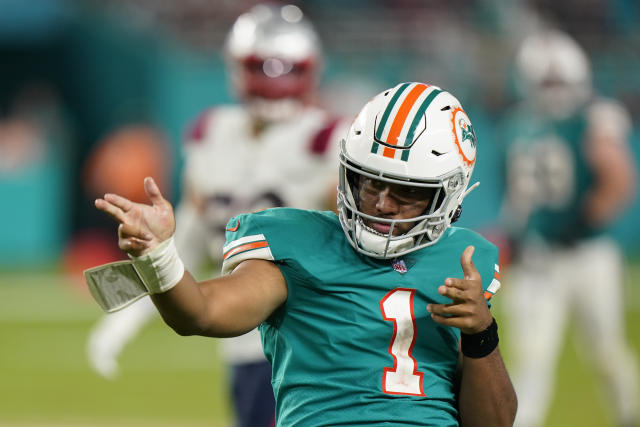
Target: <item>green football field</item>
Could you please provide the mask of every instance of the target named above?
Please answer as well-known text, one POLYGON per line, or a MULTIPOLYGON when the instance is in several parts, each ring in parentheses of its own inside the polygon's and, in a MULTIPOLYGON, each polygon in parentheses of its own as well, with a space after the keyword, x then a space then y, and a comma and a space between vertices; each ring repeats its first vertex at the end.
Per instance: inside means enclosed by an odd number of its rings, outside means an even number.
MULTIPOLYGON (((84 355, 88 331, 101 315, 100 309, 80 287, 71 285, 66 277, 50 270, 28 273, 0 273, 0 426, 231 426, 231 414, 226 388, 227 373, 220 362, 215 340, 198 337, 179 337, 157 318, 125 349, 121 359, 121 375, 113 381, 103 379, 92 372, 84 355)), ((612 426, 612 419, 606 408, 604 392, 599 389, 592 372, 579 357, 574 340, 568 338, 559 367, 558 386, 548 425, 557 427, 578 426, 612 426)), ((627 306, 628 334, 636 352, 640 354, 640 262, 635 262, 629 269, 627 306)), ((499 317, 500 304, 497 300, 495 306, 499 317)))

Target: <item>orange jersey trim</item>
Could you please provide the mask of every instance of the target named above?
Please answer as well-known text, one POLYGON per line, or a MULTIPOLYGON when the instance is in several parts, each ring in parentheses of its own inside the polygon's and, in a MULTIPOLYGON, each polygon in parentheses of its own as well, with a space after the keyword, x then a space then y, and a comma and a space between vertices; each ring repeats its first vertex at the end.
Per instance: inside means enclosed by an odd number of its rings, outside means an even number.
POLYGON ((226 231, 234 232, 238 230, 240 224, 238 219, 237 222, 235 226, 233 227, 226 228, 226 231))
POLYGON ((226 260, 228 258, 241 252, 244 252, 250 250, 268 247, 268 242, 264 241, 259 241, 257 242, 253 242, 241 245, 231 249, 223 255, 223 260, 226 260))

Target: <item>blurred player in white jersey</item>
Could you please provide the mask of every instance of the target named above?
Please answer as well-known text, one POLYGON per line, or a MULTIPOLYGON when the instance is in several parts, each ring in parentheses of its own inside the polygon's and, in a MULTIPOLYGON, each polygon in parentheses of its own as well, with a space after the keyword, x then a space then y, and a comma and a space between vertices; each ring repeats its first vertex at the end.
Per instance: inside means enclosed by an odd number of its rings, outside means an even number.
MULTIPOLYGON (((198 272, 206 261, 221 262, 227 220, 236 214, 278 206, 288 206, 306 209, 335 209, 339 140, 345 134, 350 123, 334 118, 324 110, 313 105, 322 62, 321 48, 316 32, 297 7, 292 5, 276 6, 257 5, 237 19, 226 40, 225 53, 229 76, 241 104, 218 106, 202 113, 192 126, 186 138, 182 199, 177 208, 176 243, 188 268, 198 272)), ((264 357, 258 333, 254 330, 240 337, 221 340, 223 355, 232 368, 231 379, 237 426, 257 427, 272 425, 274 421, 274 399, 270 382, 272 369, 264 357)), ((145 298, 127 309, 105 316, 91 333, 88 350, 92 366, 104 376, 110 377, 117 373, 117 359, 122 349, 157 312, 149 298, 145 298)))
POLYGON ((607 391, 617 426, 638 426, 638 402, 637 364, 626 342, 624 316, 622 254, 615 242, 606 235, 606 230, 624 210, 634 194, 637 176, 628 141, 631 125, 630 115, 620 103, 592 94, 591 73, 588 58, 579 45, 566 34, 550 28, 525 38, 517 54, 516 68, 526 98, 508 117, 506 129, 505 166, 506 191, 505 216, 511 235, 519 249, 506 281, 507 287, 510 342, 514 347, 513 379, 519 402, 516 426, 543 426, 553 395, 556 365, 568 322, 574 318, 584 346, 582 353, 596 368, 607 391))

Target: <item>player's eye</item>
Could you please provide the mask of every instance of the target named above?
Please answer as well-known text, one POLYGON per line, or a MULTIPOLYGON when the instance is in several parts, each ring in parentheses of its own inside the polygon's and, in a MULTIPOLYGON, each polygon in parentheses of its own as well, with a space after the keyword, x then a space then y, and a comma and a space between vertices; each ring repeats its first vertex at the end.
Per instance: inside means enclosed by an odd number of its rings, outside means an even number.
POLYGON ((389 184, 382 181, 377 180, 368 178, 365 178, 362 187, 366 192, 372 193, 376 193, 381 191, 385 189, 389 184))
POLYGON ((427 202, 431 200, 434 193, 434 189, 430 188, 409 186, 405 185, 392 185, 390 188, 390 192, 391 196, 404 203, 427 202))

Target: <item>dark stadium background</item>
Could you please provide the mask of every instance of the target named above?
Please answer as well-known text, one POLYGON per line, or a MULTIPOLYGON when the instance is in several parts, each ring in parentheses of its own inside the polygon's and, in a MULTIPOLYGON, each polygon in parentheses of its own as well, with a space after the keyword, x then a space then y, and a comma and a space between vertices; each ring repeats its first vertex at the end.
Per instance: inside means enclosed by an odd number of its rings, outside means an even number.
MULTIPOLYGON (((234 19, 256 1, 141 0, 0 0, 0 136, 11 136, 0 143, 0 425, 226 425, 230 415, 224 385, 226 374, 217 359, 215 341, 178 337, 158 322, 123 354, 123 377, 110 383, 92 374, 84 357, 84 341, 91 324, 100 316, 99 308, 90 300, 79 272, 88 265, 121 256, 115 249, 115 224, 94 209, 92 202, 106 181, 139 195, 143 171, 155 171, 163 176, 164 190, 172 201, 180 199, 181 137, 189 122, 206 106, 233 101, 220 51, 224 38, 234 19), (164 155, 145 156, 132 163, 145 147, 132 148, 117 163, 96 149, 116 136, 133 138, 144 135, 165 148, 164 155), (27 128, 15 118, 29 117, 27 128)), ((507 0, 391 1, 348 0, 334 1, 311 0, 297 3, 317 27, 326 54, 319 102, 343 114, 352 115, 374 94, 401 81, 427 81, 451 90, 462 100, 478 133, 480 152, 473 178, 483 184, 465 202, 461 225, 492 233, 502 197, 498 169, 497 123, 517 97, 511 66, 514 48, 535 11, 576 37, 591 57, 597 91, 623 101, 635 120, 632 147, 636 161, 640 165, 640 5, 632 0, 511 1, 507 0)), ((562 360, 557 395, 549 425, 603 426, 610 422, 601 393, 575 354, 574 342, 569 341, 562 360)), ((610 230, 624 248, 629 261, 628 290, 629 335, 636 350, 640 349, 640 200, 637 196, 631 208, 610 230)))

